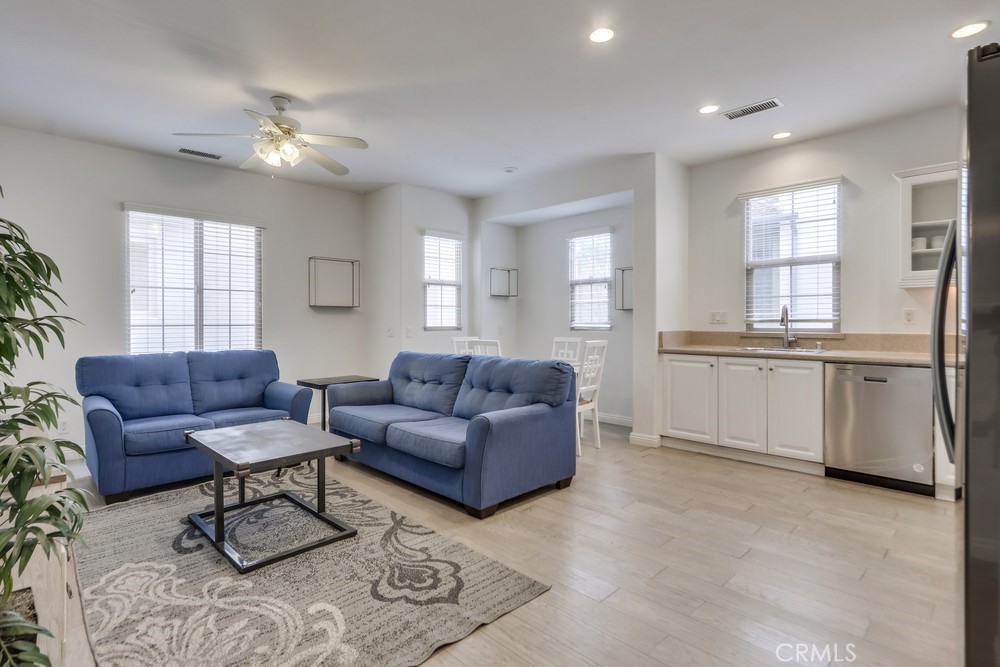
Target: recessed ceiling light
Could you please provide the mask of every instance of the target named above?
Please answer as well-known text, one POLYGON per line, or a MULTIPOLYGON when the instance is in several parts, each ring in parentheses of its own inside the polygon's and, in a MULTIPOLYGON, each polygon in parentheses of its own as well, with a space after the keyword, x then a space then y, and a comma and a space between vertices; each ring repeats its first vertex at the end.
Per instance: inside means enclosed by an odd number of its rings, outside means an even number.
POLYGON ((609 28, 603 27, 605 28, 599 28, 593 31, 589 36, 591 41, 598 43, 602 43, 611 40, 614 36, 614 31, 609 28))
POLYGON ((719 105, 706 105, 699 109, 699 113, 704 114, 709 114, 717 112, 719 109, 719 105))
POLYGON ((777 140, 789 138, 792 134, 789 132, 780 132, 773 135, 772 138, 777 140))
POLYGON ((950 36, 955 39, 959 39, 971 36, 979 33, 986 29, 992 22, 988 20, 980 20, 961 27, 953 31, 950 36))
POLYGON ((510 174, 512 174, 518 171, 518 167, 509 166, 507 167, 502 168, 503 173, 510 174))

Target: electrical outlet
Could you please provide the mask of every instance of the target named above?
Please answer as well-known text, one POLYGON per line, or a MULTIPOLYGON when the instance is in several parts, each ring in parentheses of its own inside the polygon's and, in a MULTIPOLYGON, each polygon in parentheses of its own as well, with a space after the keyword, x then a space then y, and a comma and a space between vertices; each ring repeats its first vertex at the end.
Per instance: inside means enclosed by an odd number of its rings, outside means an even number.
POLYGON ((500 325, 498 325, 497 329, 497 333, 498 337, 502 337, 503 333, 503 327, 500 325))
POLYGON ((412 338, 413 334, 412 327, 406 327, 406 337, 408 338, 412 338))
POLYGON ((904 308, 902 311, 902 319, 904 324, 914 324, 916 314, 916 310, 912 308, 904 308))
POLYGON ((727 321, 727 311, 710 311, 710 323, 715 324, 725 324, 727 321))
POLYGON ((393 327, 388 327, 387 330, 387 337, 391 338, 395 337, 395 328, 393 327))
POLYGON ((58 422, 58 433, 64 434, 68 432, 68 419, 60 419, 58 422))

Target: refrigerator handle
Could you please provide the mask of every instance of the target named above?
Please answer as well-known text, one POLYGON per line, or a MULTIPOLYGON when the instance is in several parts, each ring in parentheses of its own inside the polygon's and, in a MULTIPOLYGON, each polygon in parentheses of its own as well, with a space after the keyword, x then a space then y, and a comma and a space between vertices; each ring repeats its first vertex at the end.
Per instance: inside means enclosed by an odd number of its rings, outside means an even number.
POLYGON ((946 306, 948 289, 956 263, 956 233, 957 221, 953 220, 948 227, 938 269, 933 307, 931 338, 931 359, 934 407, 940 426, 949 461, 955 463, 955 424, 947 391, 947 382, 945 370, 945 344, 946 306))

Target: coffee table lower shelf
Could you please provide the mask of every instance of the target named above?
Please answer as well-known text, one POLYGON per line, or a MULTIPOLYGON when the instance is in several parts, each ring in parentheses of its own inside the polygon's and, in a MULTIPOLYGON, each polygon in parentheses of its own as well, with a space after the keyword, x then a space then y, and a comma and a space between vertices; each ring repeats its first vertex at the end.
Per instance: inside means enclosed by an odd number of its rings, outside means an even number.
POLYGON ((242 574, 340 540, 346 539, 357 535, 357 529, 327 514, 318 511, 310 504, 292 492, 283 491, 250 500, 227 505, 222 508, 223 513, 282 498, 287 499, 308 513, 336 529, 336 533, 322 539, 302 544, 290 549, 249 561, 236 551, 224 538, 220 542, 215 539, 215 526, 210 526, 205 519, 215 516, 215 509, 189 514, 189 521, 210 539, 213 546, 242 574))

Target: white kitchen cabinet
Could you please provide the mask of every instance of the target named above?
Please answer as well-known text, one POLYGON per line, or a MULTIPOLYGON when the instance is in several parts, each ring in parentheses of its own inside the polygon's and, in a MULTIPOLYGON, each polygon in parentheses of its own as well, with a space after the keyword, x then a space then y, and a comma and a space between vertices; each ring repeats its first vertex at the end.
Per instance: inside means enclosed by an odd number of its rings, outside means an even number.
POLYGON ((763 453, 767 453, 767 381, 766 360, 761 358, 731 357, 719 357, 719 445, 763 453))
POLYGON ((822 463, 823 457, 824 374, 822 362, 805 361, 786 359, 767 359, 767 452, 771 454, 822 463))
POLYGON ((662 435, 670 437, 712 444, 718 444, 718 362, 717 357, 679 354, 681 355, 663 355, 663 395, 664 409, 662 435))
POLYGON ((900 234, 901 264, 900 287, 933 287, 942 250, 940 246, 934 247, 943 239, 949 223, 958 216, 958 164, 953 162, 895 172, 894 175, 900 183, 900 234))

